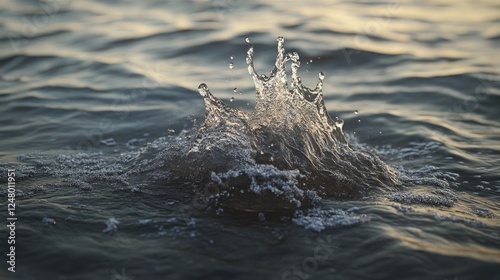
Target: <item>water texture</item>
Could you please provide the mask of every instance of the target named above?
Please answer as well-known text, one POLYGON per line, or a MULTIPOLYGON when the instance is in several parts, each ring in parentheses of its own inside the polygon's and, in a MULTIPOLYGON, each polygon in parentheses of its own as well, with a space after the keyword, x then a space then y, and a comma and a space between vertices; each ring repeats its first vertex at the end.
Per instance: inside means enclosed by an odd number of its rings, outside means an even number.
POLYGON ((1 210, 7 224, 7 169, 16 169, 16 273, 7 270, 8 228, 2 227, 0 279, 455 279, 496 279, 500 273, 500 160, 500 66, 500 5, 494 1, 274 1, 217 0, 213 1, 2 1, 0 5, 0 148, 1 210))

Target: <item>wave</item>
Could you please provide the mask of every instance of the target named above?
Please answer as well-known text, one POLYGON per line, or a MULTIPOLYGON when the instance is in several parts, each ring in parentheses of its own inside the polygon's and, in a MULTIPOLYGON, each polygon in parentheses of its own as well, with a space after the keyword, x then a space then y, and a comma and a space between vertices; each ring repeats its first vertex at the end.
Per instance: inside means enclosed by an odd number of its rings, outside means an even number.
POLYGON ((353 199, 367 196, 376 192, 396 188, 400 183, 395 170, 385 163, 376 155, 349 143, 342 130, 343 119, 331 119, 325 106, 322 92, 324 75, 320 72, 318 83, 314 89, 304 86, 298 74, 300 63, 298 54, 294 52, 285 55, 284 38, 278 37, 278 53, 275 65, 269 76, 257 74, 253 64, 254 49, 251 43, 246 58, 248 70, 253 79, 256 89, 256 104, 253 112, 247 112, 228 106, 213 95, 206 84, 199 85, 199 93, 203 96, 206 109, 205 120, 198 130, 194 144, 183 159, 190 166, 189 173, 194 174, 205 183, 213 184, 220 190, 218 195, 213 197, 219 204, 240 207, 243 199, 234 199, 242 194, 257 194, 260 201, 265 195, 279 200, 267 205, 258 202, 259 207, 242 204, 249 209, 277 207, 299 207, 316 203, 322 197, 341 199, 353 199), (288 82, 285 66, 291 60, 291 82, 288 82))
MULTIPOLYGON (((60 184, 76 187, 81 191, 89 191, 94 183, 110 182, 111 184, 128 186, 134 182, 145 180, 169 185, 186 186, 194 190, 193 206, 199 209, 226 209, 249 212, 279 212, 319 206, 322 199, 348 200, 365 199, 375 195, 392 193, 406 185, 425 184, 443 187, 448 185, 445 177, 440 179, 430 170, 412 172, 402 168, 395 168, 384 162, 373 149, 357 143, 353 137, 343 132, 343 119, 332 119, 328 113, 323 96, 324 73, 319 74, 317 85, 312 89, 302 84, 298 71, 300 66, 299 55, 295 52, 285 53, 283 38, 279 36, 275 66, 269 75, 257 74, 253 61, 254 46, 250 44, 246 59, 248 71, 253 79, 256 91, 255 109, 249 112, 228 106, 212 94, 206 84, 200 84, 199 91, 205 103, 205 118, 199 126, 194 123, 193 128, 177 127, 166 135, 142 146, 133 144, 142 142, 146 139, 130 139, 136 141, 126 147, 130 150, 111 156, 102 153, 79 153, 72 155, 52 155, 30 154, 21 157, 21 161, 30 162, 36 166, 38 173, 61 179, 60 184), (291 61, 291 78, 287 75, 286 66, 291 61)), ((303 212, 296 215, 296 220, 316 220, 316 214, 335 220, 344 214, 322 212, 314 214, 303 212)), ((116 139, 104 139, 100 142, 106 146, 110 143, 116 144, 116 139)), ((350 218, 365 222, 361 216, 346 214, 350 218)))

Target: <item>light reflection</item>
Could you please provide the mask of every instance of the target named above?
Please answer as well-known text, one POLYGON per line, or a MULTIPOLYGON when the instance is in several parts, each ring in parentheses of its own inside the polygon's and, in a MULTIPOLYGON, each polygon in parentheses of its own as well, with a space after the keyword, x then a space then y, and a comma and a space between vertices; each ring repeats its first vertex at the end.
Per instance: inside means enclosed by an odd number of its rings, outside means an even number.
POLYGON ((406 227, 398 229, 394 227, 383 227, 382 230, 389 236, 399 241, 401 245, 417 250, 448 256, 471 258, 488 262, 500 263, 500 250, 490 248, 476 244, 460 243, 452 241, 450 238, 446 238, 433 234, 424 231, 414 227, 406 227))

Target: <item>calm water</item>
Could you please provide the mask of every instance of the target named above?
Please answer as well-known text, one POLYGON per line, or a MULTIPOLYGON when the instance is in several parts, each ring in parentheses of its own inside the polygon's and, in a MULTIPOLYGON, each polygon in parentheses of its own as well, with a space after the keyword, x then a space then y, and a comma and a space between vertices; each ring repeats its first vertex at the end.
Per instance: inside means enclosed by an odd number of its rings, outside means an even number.
MULTIPOLYGON (((500 52, 500 5, 498 1, 444 0, 375 2, 367 1, 257 1, 249 2, 234 0, 166 2, 160 1, 0 1, 0 170, 3 217, 7 217, 7 168, 16 168, 16 273, 7 271, 7 228, 2 226, 0 247, 3 255, 0 279, 442 279, 496 279, 500 273, 500 52), (236 207, 205 207, 204 192, 193 190, 194 180, 184 180, 170 170, 183 164, 171 154, 189 148, 205 113, 203 98, 198 94, 198 84, 207 82, 212 93, 232 106, 248 112, 255 107, 255 88, 246 66, 247 37, 252 40, 256 71, 266 74, 275 65, 277 36, 285 36, 287 51, 299 52, 301 63, 299 73, 304 84, 314 88, 320 70, 325 73, 323 89, 325 104, 331 119, 344 119, 343 129, 350 142, 379 155, 396 173, 412 182, 388 191, 370 193, 360 198, 339 200, 325 195, 319 204, 296 211, 242 211, 236 207)), ((259 199, 235 201, 246 207, 259 199)), ((199 163, 208 168, 212 162, 199 163)))

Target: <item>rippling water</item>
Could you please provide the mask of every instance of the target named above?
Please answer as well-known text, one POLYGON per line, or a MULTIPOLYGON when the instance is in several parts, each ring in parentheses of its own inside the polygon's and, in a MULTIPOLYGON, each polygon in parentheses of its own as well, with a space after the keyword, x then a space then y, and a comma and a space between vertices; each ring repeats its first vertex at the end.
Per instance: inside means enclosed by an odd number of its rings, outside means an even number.
MULTIPOLYGON (((494 1, 451 1, 445 0, 374 2, 366 1, 257 1, 249 2, 233 0, 167 2, 159 1, 0 1, 0 178, 6 183, 8 168, 16 168, 16 273, 8 272, 5 253, 0 274, 1 279, 461 279, 495 279, 500 273, 500 169, 500 65, 500 5, 494 1), (350 147, 380 161, 347 169, 353 158, 331 169, 345 175, 349 188, 359 190, 364 183, 373 190, 356 196, 339 194, 338 184, 305 165, 304 149, 287 159, 295 150, 272 148, 268 139, 280 140, 284 149, 297 142, 318 143, 322 137, 303 138, 279 128, 290 123, 295 112, 267 103, 258 123, 274 129, 258 135, 253 128, 249 142, 218 142, 221 130, 198 130, 205 120, 204 98, 198 94, 198 85, 206 82, 214 96, 247 116, 256 106, 255 86, 247 68, 248 37, 252 42, 256 72, 268 75, 276 62, 276 37, 285 36, 287 51, 299 53, 301 64, 298 73, 305 85, 314 88, 319 72, 326 74, 321 88, 329 119, 339 123, 350 147), (386 188, 371 179, 384 174, 381 170, 393 172, 396 184, 386 188), (202 157, 185 157, 195 147, 213 147, 215 152, 204 152, 202 157), (237 171, 245 155, 256 162, 237 171), (315 191, 307 200, 300 191, 315 191), (302 203, 282 206, 282 200, 302 203), (220 199, 221 192, 232 194, 220 199)), ((314 127, 303 120, 296 123, 301 135, 313 135, 314 127)), ((7 186, 2 182, 2 210, 7 213, 7 186)), ((6 253, 8 231, 4 225, 0 247, 6 253)), ((225 126, 239 119, 223 118, 225 126)), ((232 139, 241 140, 239 129, 232 139)), ((322 151, 312 144, 309 151, 322 151)), ((290 61, 286 69, 290 80, 290 61)))

